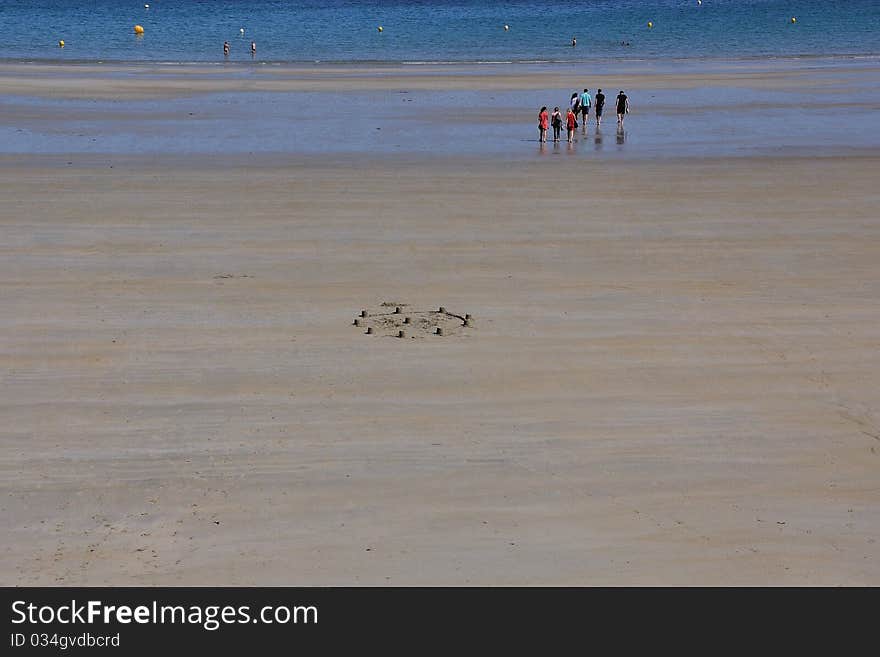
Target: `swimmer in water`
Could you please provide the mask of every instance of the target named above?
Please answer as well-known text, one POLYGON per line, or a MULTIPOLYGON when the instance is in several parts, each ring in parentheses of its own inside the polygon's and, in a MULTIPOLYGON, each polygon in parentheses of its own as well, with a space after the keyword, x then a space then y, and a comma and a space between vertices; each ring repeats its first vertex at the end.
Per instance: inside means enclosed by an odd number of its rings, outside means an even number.
POLYGON ((250 47, 251 55, 254 56, 255 56, 256 50, 256 45, 254 41, 252 41, 250 47))
POLYGON ((228 41, 224 41, 223 48, 223 52, 225 57, 228 57, 230 48, 228 41))
POLYGON ((577 43, 577 39, 576 37, 572 37, 571 44, 572 47, 576 47, 577 43))

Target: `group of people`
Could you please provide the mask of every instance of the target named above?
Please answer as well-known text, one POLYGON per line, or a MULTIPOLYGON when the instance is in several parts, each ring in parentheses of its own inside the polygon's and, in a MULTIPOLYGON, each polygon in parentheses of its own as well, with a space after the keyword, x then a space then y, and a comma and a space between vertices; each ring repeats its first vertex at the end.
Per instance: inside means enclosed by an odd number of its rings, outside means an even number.
MULTIPOLYGON (((597 129, 601 125, 606 99, 602 89, 598 89, 594 100, 586 87, 581 94, 573 93, 564 118, 559 107, 555 107, 553 113, 548 115, 546 105, 540 109, 538 117, 539 139, 540 143, 546 143, 548 130, 551 126, 553 130, 553 142, 559 142, 562 128, 565 124, 568 143, 572 143, 577 129, 582 124, 584 134, 586 131, 590 112, 593 108, 597 129), (581 116, 581 123, 577 120, 581 116)), ((616 99, 616 107, 618 127, 623 128, 625 115, 629 112, 629 104, 628 97, 621 89, 616 99)))
MULTIPOLYGON (((224 57, 228 57, 230 53, 230 45, 228 41, 224 41, 223 48, 224 57)), ((256 55, 256 44, 253 40, 250 45, 250 51, 252 56, 256 55)))

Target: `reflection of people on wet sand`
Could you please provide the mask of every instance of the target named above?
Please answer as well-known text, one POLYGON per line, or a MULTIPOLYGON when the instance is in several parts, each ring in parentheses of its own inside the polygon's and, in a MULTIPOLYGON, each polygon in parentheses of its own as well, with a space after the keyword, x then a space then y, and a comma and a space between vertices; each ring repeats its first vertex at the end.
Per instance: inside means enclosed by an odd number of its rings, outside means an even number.
POLYGON ((626 138, 626 134, 622 124, 619 124, 617 128, 616 137, 616 141, 617 145, 621 146, 625 144, 626 138))

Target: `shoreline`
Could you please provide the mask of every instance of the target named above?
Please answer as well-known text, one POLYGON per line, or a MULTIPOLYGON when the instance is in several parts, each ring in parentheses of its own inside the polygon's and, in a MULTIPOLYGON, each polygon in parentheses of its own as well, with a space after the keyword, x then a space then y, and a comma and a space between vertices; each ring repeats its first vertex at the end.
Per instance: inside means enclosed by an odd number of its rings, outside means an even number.
POLYGON ((0 59, 0 73, 63 69, 112 73, 149 71, 197 73, 250 72, 285 75, 332 74, 372 74, 404 73, 412 75, 470 72, 489 74, 513 74, 538 75, 550 73, 584 75, 585 67, 594 67, 599 74, 619 72, 623 74, 690 74, 702 72, 713 74, 733 73, 737 74, 750 73, 805 72, 828 69, 861 70, 880 65, 880 53, 842 55, 812 54, 793 56, 783 56, 601 59, 585 60, 421 61, 363 61, 214 60, 173 61, 169 60, 112 60, 48 58, 44 59, 0 59))
POLYGON ((29 58, 0 58, 0 66, 12 65, 131 66, 241 66, 266 65, 293 68, 307 67, 384 68, 437 65, 443 67, 492 66, 597 65, 602 66, 615 65, 646 64, 664 65, 693 63, 698 65, 715 64, 770 62, 776 63, 822 61, 880 60, 880 52, 855 52, 851 53, 811 53, 776 55, 766 54, 727 56, 680 57, 604 57, 573 59, 472 60, 307 60, 239 59, 219 60, 215 59, 193 60, 67 58, 63 57, 29 58))

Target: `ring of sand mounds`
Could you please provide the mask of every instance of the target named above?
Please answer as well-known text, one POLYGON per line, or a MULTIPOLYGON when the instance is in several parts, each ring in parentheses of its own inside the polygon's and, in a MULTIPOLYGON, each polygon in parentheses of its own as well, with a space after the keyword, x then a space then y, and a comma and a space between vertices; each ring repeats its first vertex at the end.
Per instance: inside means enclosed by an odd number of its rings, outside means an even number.
POLYGON ((373 336, 416 339, 429 338, 461 337, 474 326, 471 314, 459 314, 441 306, 430 310, 411 308, 409 304, 394 302, 383 302, 379 309, 369 310, 364 309, 353 321, 353 325, 362 329, 364 334, 373 336))

